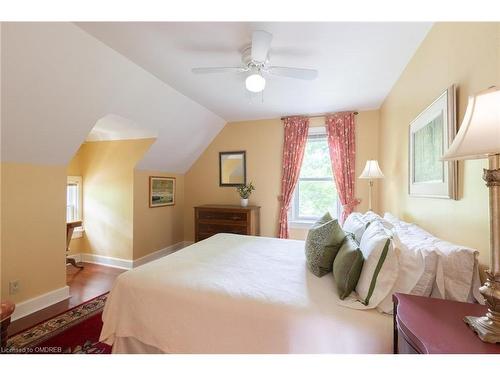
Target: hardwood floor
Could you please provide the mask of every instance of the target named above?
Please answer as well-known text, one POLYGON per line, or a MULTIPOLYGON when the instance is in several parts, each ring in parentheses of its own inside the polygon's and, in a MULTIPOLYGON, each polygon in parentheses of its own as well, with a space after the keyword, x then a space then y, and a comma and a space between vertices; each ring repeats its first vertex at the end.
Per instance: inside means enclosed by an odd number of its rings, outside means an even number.
POLYGON ((8 330, 9 336, 16 334, 23 330, 66 311, 67 310, 93 298, 109 291, 118 275, 126 270, 109 267, 88 263, 81 263, 85 266, 82 270, 69 265, 67 267, 67 284, 70 289, 70 298, 27 316, 12 322, 8 330))

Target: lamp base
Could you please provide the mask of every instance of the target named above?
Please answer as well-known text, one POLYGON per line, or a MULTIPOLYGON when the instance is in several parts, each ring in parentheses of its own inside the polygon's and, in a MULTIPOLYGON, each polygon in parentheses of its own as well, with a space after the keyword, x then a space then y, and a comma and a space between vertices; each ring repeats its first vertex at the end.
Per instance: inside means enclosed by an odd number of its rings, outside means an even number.
POLYGON ((473 331, 477 333, 478 337, 483 341, 489 343, 500 343, 500 324, 494 321, 487 316, 477 317, 466 316, 464 319, 465 323, 467 323, 473 331))
POLYGON ((485 299, 488 310, 485 316, 477 317, 466 316, 464 320, 470 327, 474 331, 476 332, 481 340, 490 343, 500 343, 500 278, 498 275, 494 275, 487 271, 487 280, 483 286, 478 289, 485 299))
POLYGON ((481 340, 490 343, 500 343, 500 154, 489 156, 489 169, 485 169, 483 177, 489 190, 491 247, 490 254, 490 269, 486 272, 487 278, 486 282, 478 289, 485 299, 488 310, 485 316, 479 317, 472 317, 468 316, 463 319, 478 335, 481 340))

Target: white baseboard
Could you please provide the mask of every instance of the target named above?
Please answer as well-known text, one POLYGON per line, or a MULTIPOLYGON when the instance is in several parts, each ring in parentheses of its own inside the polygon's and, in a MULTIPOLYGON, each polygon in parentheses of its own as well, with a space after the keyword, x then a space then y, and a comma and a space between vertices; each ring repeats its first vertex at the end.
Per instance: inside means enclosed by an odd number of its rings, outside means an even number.
POLYGON ((192 241, 184 241, 171 245, 157 251, 135 260, 130 260, 87 253, 79 253, 67 256, 73 258, 78 262, 84 262, 97 264, 115 268, 126 269, 128 270, 139 266, 160 258, 192 244, 192 241))
POLYGON ((14 321, 57 303, 69 298, 70 297, 68 285, 36 297, 27 300, 17 304, 14 312, 11 318, 12 321, 14 321))
POLYGON ((116 268, 125 269, 129 270, 133 268, 133 261, 131 260, 120 258, 105 256, 95 254, 85 253, 81 253, 80 256, 82 262, 98 264, 116 268))
POLYGON ((137 259, 133 261, 133 266, 134 268, 160 258, 164 256, 168 255, 189 245, 188 241, 183 241, 169 246, 137 259))

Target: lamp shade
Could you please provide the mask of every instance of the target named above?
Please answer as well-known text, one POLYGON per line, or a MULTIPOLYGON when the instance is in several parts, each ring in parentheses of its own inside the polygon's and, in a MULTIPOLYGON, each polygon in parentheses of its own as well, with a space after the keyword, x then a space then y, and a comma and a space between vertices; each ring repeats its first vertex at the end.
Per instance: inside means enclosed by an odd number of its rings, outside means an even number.
POLYGON ((494 87, 469 97, 468 104, 464 118, 458 132, 449 148, 442 158, 442 160, 476 159, 485 158, 491 155, 500 154, 500 89, 494 87))
POLYGON ((366 164, 364 169, 359 177, 361 179, 375 179, 384 178, 384 176, 378 164, 378 160, 367 160, 366 164))

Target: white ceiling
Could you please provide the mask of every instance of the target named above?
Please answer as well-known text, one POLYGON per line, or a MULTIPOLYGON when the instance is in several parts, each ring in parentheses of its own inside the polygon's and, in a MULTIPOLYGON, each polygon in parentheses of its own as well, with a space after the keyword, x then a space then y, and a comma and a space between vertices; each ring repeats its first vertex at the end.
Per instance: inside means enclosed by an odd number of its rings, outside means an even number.
POLYGON ((284 115, 314 113, 356 109, 361 110, 378 108, 402 72, 417 48, 431 27, 432 23, 198 23, 181 23, 167 22, 157 23, 111 22, 97 23, 77 23, 83 29, 180 92, 199 103, 227 121, 274 118, 284 115), (245 74, 229 74, 195 75, 190 70, 194 67, 227 66, 240 66, 240 49, 250 41, 252 30, 261 29, 272 33, 274 37, 271 47, 270 58, 272 65, 314 68, 319 70, 319 77, 314 81, 303 81, 273 76, 268 79, 264 94, 251 94, 244 89, 245 74))

